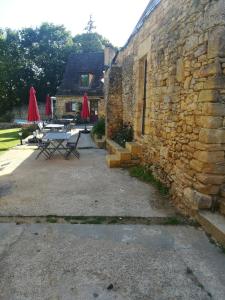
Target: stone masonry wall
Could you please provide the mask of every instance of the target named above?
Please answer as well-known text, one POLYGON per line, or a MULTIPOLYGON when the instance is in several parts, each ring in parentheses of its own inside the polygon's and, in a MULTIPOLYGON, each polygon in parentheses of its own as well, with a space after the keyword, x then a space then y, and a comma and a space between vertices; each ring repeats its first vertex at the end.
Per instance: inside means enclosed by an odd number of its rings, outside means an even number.
POLYGON ((112 137, 119 129, 122 126, 123 122, 123 115, 122 92, 122 71, 121 67, 116 66, 112 66, 111 69, 106 72, 105 77, 104 83, 105 89, 106 115, 106 135, 108 138, 112 138, 112 137))
MULTIPOLYGON (((57 96, 56 107, 56 114, 59 118, 60 117, 63 115, 76 115, 76 112, 66 112, 66 108, 65 106, 67 102, 74 101, 82 103, 83 99, 83 97, 81 96, 57 96)), ((99 98, 95 96, 88 96, 89 102, 89 109, 90 107, 90 100, 94 100, 98 99, 98 113, 99 117, 104 117, 105 115, 105 103, 104 98, 99 98)))
MULTIPOLYGON (((224 201, 221 195, 225 181, 225 60, 225 0, 162 0, 158 7, 153 11, 137 34, 131 40, 127 46, 120 52, 116 64, 122 68, 122 101, 117 92, 113 95, 113 90, 109 83, 110 96, 113 100, 112 105, 120 108, 120 100, 123 104, 123 122, 131 121, 134 126, 135 138, 142 146, 142 164, 152 165, 152 170, 157 177, 171 188, 173 198, 179 208, 195 210, 201 208, 209 208, 216 200, 224 201), (145 126, 145 135, 141 134, 143 100, 142 96, 143 76, 141 66, 143 57, 147 57, 147 96, 145 126)), ((111 128, 113 126, 111 113, 115 113, 108 102, 108 111, 111 128)))

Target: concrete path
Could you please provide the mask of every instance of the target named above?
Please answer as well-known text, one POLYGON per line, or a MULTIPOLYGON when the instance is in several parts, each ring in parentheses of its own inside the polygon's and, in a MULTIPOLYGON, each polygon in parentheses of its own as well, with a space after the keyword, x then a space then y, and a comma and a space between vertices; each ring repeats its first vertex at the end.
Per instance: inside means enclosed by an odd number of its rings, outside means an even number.
POLYGON ((68 161, 61 157, 55 156, 50 160, 46 160, 42 158, 35 160, 37 153, 34 149, 29 149, 26 147, 18 147, 5 153, 0 159, 0 216, 43 216, 47 215, 70 216, 123 216, 146 217, 164 217, 173 214, 173 210, 168 206, 168 200, 159 195, 155 188, 136 179, 129 176, 127 170, 117 169, 110 169, 106 166, 105 159, 105 150, 96 149, 89 135, 82 134, 78 147, 80 148, 80 159, 72 158, 68 161))
POLYGON ((30 225, 0 224, 0 231, 0 300, 45 300, 49 299, 82 300, 90 300, 94 299, 105 300, 169 300, 205 300, 209 299, 220 300, 225 299, 225 255, 209 241, 203 232, 193 228, 181 226, 152 226, 90 225, 44 225, 40 224, 30 225))
MULTIPOLYGON (((203 231, 189 226, 137 225, 92 225, 48 224, 52 220, 40 216, 56 215, 61 216, 117 216, 163 218, 173 215, 174 211, 169 204, 167 198, 163 198, 153 187, 130 177, 125 169, 108 169, 105 163, 105 151, 96 149, 88 135, 83 135, 79 144, 81 158, 67 161, 57 156, 51 160, 35 159, 37 152, 33 147, 18 147, 5 153, 0 158, 0 221, 7 220, 8 224, 0 223, 0 300, 123 300, 225 300, 225 255, 220 248, 211 243, 203 231), (31 222, 45 222, 45 224, 29 224, 17 225, 13 223, 13 216, 21 216, 20 221, 28 215, 31 222)), ((65 223, 70 218, 64 218, 65 223)))

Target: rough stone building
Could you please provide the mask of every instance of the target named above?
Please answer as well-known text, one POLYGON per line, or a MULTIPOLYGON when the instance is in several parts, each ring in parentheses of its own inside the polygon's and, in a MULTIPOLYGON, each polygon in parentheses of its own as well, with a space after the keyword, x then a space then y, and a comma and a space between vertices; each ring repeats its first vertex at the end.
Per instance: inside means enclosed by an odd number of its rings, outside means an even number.
POLYGON ((225 68, 225 0, 151 0, 124 48, 117 54, 105 76, 105 95, 107 115, 107 137, 111 138, 114 133, 119 130, 120 125, 129 122, 133 123, 135 139, 141 146, 141 160, 143 164, 150 165, 156 177, 170 187, 175 204, 188 212, 199 209, 208 209, 217 204, 220 210, 225 212, 225 68))
POLYGON ((104 98, 103 94, 104 60, 104 51, 100 52, 96 52, 73 54, 70 56, 68 61, 63 79, 56 96, 56 114, 59 118, 64 115, 74 115, 79 114, 81 110, 82 100, 84 93, 87 92, 89 101, 90 115, 90 121, 94 123, 97 119, 105 114, 104 98))

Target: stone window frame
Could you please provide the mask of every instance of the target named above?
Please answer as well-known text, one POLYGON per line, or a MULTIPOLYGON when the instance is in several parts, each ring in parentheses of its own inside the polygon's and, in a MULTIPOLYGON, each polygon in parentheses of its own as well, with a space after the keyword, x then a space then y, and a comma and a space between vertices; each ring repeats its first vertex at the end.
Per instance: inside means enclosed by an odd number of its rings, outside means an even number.
POLYGON ((147 109, 147 95, 148 75, 148 59, 147 54, 146 54, 138 60, 139 77, 138 82, 138 96, 137 117, 137 123, 138 121, 137 128, 137 134, 140 138, 146 135, 146 121, 147 113, 146 115, 147 109))

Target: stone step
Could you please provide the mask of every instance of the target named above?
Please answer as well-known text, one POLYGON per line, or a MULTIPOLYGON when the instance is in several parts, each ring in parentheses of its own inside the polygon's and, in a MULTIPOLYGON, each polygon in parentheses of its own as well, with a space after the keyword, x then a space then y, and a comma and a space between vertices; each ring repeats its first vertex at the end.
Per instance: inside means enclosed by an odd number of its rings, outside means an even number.
POLYGON ((126 142, 126 149, 130 152, 132 156, 135 155, 139 155, 141 151, 141 147, 138 143, 134 142, 126 142))
POLYGON ((128 150, 124 149, 120 150, 122 149, 118 150, 116 150, 116 154, 121 161, 130 161, 131 159, 131 154, 128 150))
POLYGON ((117 155, 113 154, 108 154, 110 155, 106 155, 106 161, 109 168, 115 168, 120 167, 120 164, 121 162, 117 155))
POLYGON ((214 238, 225 247, 225 217, 218 213, 214 213, 207 211, 199 211, 197 215, 197 219, 198 221, 202 226, 206 232, 210 234, 214 238))

